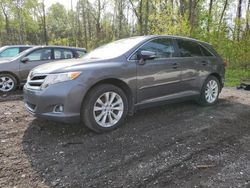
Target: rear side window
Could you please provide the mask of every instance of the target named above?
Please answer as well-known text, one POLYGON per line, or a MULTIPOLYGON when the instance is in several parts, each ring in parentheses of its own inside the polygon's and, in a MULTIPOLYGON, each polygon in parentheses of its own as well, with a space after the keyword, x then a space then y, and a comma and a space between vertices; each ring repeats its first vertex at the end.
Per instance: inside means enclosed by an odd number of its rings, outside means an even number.
POLYGON ((177 39, 177 43, 179 48, 180 56, 183 57, 196 57, 203 56, 202 51, 201 53, 200 45, 194 42, 186 40, 183 40, 177 39))
POLYGON ((19 52, 21 53, 22 52, 30 48, 31 47, 21 47, 19 52))
POLYGON ((76 58, 80 58, 84 56, 86 53, 86 52, 78 50, 75 51, 76 57, 76 58))
POLYGON ((19 48, 18 47, 16 48, 9 48, 3 51, 0 55, 0 57, 13 57, 19 54, 19 48))
POLYGON ((37 50, 36 50, 32 52, 27 56, 25 57, 28 57, 30 61, 40 61, 47 60, 51 60, 51 49, 39 49, 37 50))
POLYGON ((209 56, 209 57, 214 55, 211 53, 206 49, 202 46, 200 46, 202 52, 204 56, 209 56))
POLYGON ((141 51, 148 51, 155 52, 158 59, 159 58, 170 58, 175 56, 175 50, 173 45, 173 41, 170 39, 164 38, 160 38, 162 39, 156 39, 151 41, 147 43, 141 47, 139 49, 133 56, 132 54, 131 60, 139 60, 139 55, 141 51))
POLYGON ((54 49, 54 58, 57 59, 69 59, 73 58, 73 52, 71 50, 65 49, 54 49))

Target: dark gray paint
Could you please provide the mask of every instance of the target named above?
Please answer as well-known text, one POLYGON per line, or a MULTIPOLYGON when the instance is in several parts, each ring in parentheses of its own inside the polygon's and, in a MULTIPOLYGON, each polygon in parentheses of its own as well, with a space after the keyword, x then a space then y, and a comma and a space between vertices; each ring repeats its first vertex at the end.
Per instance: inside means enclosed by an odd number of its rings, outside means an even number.
POLYGON ((86 53, 86 50, 82 48, 61 47, 59 46, 37 46, 27 50, 15 57, 11 59, 6 59, 0 60, 0 73, 8 73, 14 76, 16 76, 15 77, 20 85, 24 84, 30 71, 30 70, 40 65, 53 62, 54 61, 60 61, 60 59, 54 59, 38 61, 31 61, 24 63, 21 62, 22 59, 28 55, 36 50, 43 49, 68 49, 73 51, 78 50, 85 51, 86 53))
MULTIPOLYGON (((181 57, 167 58, 162 59, 148 60, 141 66, 138 61, 128 59, 133 53, 136 50, 147 41, 161 37, 165 37, 174 39, 183 37, 169 36, 145 36, 144 40, 119 57, 113 59, 99 60, 84 60, 84 59, 64 61, 51 64, 46 64, 38 67, 33 70, 33 75, 40 74, 45 74, 78 71, 82 72, 81 76, 72 81, 68 81, 52 85, 43 90, 33 90, 29 89, 25 85, 24 92, 24 98, 25 102, 29 102, 37 106, 32 113, 37 116, 67 122, 80 121, 80 109, 85 96, 89 89, 101 81, 114 82, 114 80, 118 80, 129 88, 131 101, 130 112, 134 109, 175 99, 181 99, 187 97, 198 97, 201 91, 202 86, 206 78, 211 74, 216 74, 221 81, 222 87, 224 82, 224 66, 221 58, 216 53, 214 57, 189 57, 185 58, 181 57), (64 113, 60 114, 55 114, 52 109, 53 105, 63 104, 65 108, 64 113)), ((208 49, 213 52, 208 44, 193 39, 183 38, 197 42, 208 49)))

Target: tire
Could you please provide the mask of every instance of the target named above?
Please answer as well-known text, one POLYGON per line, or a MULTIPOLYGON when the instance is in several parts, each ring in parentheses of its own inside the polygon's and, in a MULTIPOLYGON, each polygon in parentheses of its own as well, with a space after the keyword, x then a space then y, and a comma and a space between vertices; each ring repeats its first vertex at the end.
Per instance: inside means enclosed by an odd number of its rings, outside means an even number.
POLYGON ((82 121, 87 127, 96 132, 101 133, 113 130, 120 126, 126 118, 128 111, 128 100, 125 94, 122 89, 113 85, 109 84, 102 84, 104 85, 99 85, 90 90, 84 100, 82 105, 81 116, 82 121))
POLYGON ((201 93, 199 100, 198 99, 199 104, 206 106, 209 106, 214 104, 217 103, 219 94, 221 90, 221 86, 219 80, 214 76, 209 76, 205 81, 202 88, 201 93))
POLYGON ((12 91, 16 89, 17 85, 17 81, 15 77, 11 75, 6 73, 6 74, 4 73, 2 74, 0 74, 0 92, 4 92, 4 93, 12 91))

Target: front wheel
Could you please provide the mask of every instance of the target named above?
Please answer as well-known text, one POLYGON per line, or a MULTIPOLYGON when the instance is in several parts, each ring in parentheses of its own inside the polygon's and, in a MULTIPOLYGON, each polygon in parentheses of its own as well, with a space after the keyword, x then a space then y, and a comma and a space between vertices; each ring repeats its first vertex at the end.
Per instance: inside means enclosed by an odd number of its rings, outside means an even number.
POLYGON ((126 96, 122 89, 113 85, 108 84, 104 84, 95 87, 88 93, 83 103, 82 110, 82 120, 87 127, 96 132, 104 132, 112 130, 116 128, 121 125, 125 118, 127 114, 128 110, 128 101, 126 96))
POLYGON ((0 91, 4 92, 8 92, 12 91, 16 89, 17 81, 12 75, 8 74, 0 74, 0 91))
POLYGON ((203 86, 200 97, 199 102, 200 104, 205 105, 212 105, 216 103, 217 102, 220 90, 220 84, 217 78, 213 76, 209 76, 204 83, 203 86))

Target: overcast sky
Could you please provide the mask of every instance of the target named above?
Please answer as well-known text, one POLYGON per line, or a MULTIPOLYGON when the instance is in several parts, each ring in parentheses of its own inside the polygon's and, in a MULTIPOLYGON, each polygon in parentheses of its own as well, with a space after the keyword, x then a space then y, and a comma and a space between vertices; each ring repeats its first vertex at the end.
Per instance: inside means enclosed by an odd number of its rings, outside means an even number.
MULTIPOLYGON (((47 8, 48 8, 53 4, 58 3, 56 2, 63 4, 67 10, 70 10, 71 8, 71 1, 72 1, 73 9, 75 9, 77 2, 77 0, 48 0, 44 0, 47 8)), ((228 16, 229 15, 233 17, 235 17, 236 13, 237 4, 238 3, 234 2, 230 4, 230 9, 232 10, 228 12, 228 16)), ((247 6, 246 7, 247 1, 248 0, 243 0, 242 13, 242 17, 245 17, 246 10, 247 6)), ((90 0, 92 1, 94 0, 90 0)))
MULTIPOLYGON (((45 0, 46 7, 48 8, 53 4, 57 3, 58 2, 64 5, 66 9, 69 9, 67 10, 71 9, 71 0, 45 0)), ((73 8, 77 7, 76 6, 76 4, 77 0, 72 0, 73 8)))

